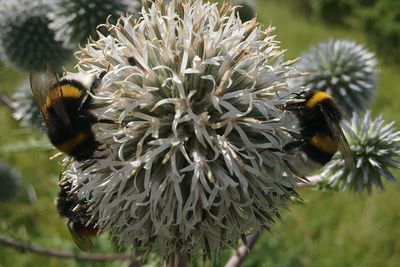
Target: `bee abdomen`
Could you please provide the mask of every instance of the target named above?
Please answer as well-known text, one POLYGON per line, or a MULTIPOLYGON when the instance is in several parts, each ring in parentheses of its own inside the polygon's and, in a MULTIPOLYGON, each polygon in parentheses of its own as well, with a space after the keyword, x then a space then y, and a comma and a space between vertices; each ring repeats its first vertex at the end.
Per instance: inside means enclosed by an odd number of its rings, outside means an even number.
POLYGON ((324 165, 330 161, 335 153, 336 153, 338 148, 336 143, 334 141, 330 136, 326 136, 316 135, 311 138, 309 142, 304 145, 303 150, 309 158, 321 164, 322 165, 324 165))
POLYGON ((63 141, 57 143, 51 140, 57 149, 71 156, 76 158, 78 160, 85 160, 91 158, 98 146, 98 142, 95 139, 94 135, 90 129, 86 129, 68 138, 63 141))
POLYGON ((82 131, 74 135, 62 142, 58 144, 55 144, 55 147, 62 152, 69 154, 75 149, 87 140, 89 137, 88 133, 84 131, 82 131))

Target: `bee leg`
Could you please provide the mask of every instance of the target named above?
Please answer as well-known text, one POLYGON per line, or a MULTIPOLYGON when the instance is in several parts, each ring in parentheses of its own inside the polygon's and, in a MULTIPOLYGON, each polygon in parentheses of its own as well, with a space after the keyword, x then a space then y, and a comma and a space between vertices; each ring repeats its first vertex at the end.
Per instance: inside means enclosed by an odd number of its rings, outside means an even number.
POLYGON ((116 124, 121 126, 124 127, 126 126, 126 123, 116 120, 108 119, 98 119, 97 122, 98 123, 112 124, 116 124))
POLYGON ((298 140, 302 139, 302 135, 300 133, 287 129, 282 129, 285 131, 292 137, 298 140))
POLYGON ((98 119, 97 123, 113 124, 121 124, 121 122, 117 121, 118 120, 106 119, 98 119))
POLYGON ((286 164, 286 165, 292 173, 299 177, 302 180, 300 181, 304 183, 308 183, 310 182, 307 178, 307 177, 297 171, 296 170, 296 169, 291 166, 289 162, 285 160, 286 164))
POLYGON ((89 110, 90 106, 92 102, 92 98, 93 99, 91 95, 89 94, 88 94, 86 99, 85 100, 82 104, 80 108, 80 110, 89 110))
POLYGON ((294 150, 292 149, 298 148, 304 145, 307 141, 306 139, 301 139, 299 140, 298 140, 291 142, 287 144, 282 148, 286 151, 294 150))

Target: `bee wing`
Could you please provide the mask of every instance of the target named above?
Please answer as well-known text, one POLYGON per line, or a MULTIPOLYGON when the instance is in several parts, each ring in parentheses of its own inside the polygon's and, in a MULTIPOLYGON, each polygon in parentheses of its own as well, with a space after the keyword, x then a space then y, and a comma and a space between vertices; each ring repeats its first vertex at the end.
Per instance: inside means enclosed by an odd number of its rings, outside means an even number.
POLYGON ((345 163, 350 170, 354 171, 356 167, 355 166, 354 158, 353 158, 351 149, 350 148, 348 143, 341 126, 337 121, 338 120, 333 119, 329 113, 325 111, 323 107, 319 107, 324 115, 325 119, 328 121, 328 125, 332 133, 335 142, 336 141, 337 142, 339 151, 340 151, 343 156, 345 163))
POLYGON ((69 222, 68 224, 68 228, 71 234, 73 240, 78 247, 84 251, 94 251, 94 245, 90 237, 78 234, 72 222, 69 222))
POLYGON ((54 70, 48 67, 46 72, 40 72, 32 71, 30 74, 30 85, 36 102, 40 109, 43 116, 46 121, 47 117, 47 113, 50 104, 66 126, 70 125, 69 117, 65 107, 63 99, 63 94, 60 86, 55 86, 59 80, 57 75, 54 70))

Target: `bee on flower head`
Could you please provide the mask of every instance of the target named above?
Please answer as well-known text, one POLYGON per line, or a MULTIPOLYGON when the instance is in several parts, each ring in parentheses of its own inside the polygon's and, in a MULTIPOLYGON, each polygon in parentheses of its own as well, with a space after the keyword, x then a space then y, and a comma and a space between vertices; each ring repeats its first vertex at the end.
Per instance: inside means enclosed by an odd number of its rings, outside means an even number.
POLYGON ((91 238, 97 235, 98 231, 98 227, 91 220, 91 215, 89 211, 88 212, 89 206, 85 200, 79 199, 76 193, 72 191, 72 183, 69 181, 59 182, 60 191, 56 200, 56 207, 58 212, 61 217, 67 220, 67 225, 72 237, 74 241, 78 247, 85 251, 93 251, 93 244, 91 238))
POLYGON ((40 109, 44 123, 47 129, 48 136, 52 144, 60 151, 73 157, 78 161, 92 158, 93 154, 97 149, 99 145, 92 130, 92 125, 96 123, 108 123, 117 124, 117 121, 106 119, 98 119, 90 110, 92 99, 91 94, 100 84, 106 72, 102 72, 98 77, 94 75, 71 74, 60 78, 49 66, 45 73, 33 72, 30 75, 30 85, 36 102, 40 109))
POLYGON ((288 163, 291 168, 296 174, 302 175, 309 175, 319 169, 331 160, 335 153, 339 150, 342 154, 346 164, 352 170, 356 169, 353 157, 347 141, 340 124, 342 118, 341 113, 333 98, 327 93, 320 91, 306 90, 299 94, 292 100, 288 100, 286 104, 280 108, 294 112, 299 121, 300 133, 290 133, 296 140, 285 145, 284 150, 290 152, 301 152, 296 154, 296 157, 291 157, 288 163))

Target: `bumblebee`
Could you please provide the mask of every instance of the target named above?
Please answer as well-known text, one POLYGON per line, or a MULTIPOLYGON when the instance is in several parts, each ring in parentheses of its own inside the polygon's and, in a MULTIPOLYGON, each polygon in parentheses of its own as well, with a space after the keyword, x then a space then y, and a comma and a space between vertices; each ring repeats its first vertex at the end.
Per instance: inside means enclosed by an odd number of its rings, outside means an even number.
POLYGON ((49 67, 45 73, 32 72, 30 75, 30 85, 36 102, 41 112, 47 131, 48 136, 52 144, 60 151, 73 157, 79 161, 89 159, 93 156, 99 145, 92 130, 92 125, 96 123, 118 123, 114 121, 105 119, 99 120, 95 115, 91 113, 90 108, 92 102, 92 98, 88 92, 93 93, 100 83, 106 72, 101 73, 98 77, 92 75, 72 74, 59 79, 56 73, 49 67))
POLYGON ((58 212, 61 217, 67 220, 67 225, 72 237, 74 241, 78 247, 85 251, 93 251, 94 246, 93 245, 91 238, 97 235, 98 229, 94 223, 89 223, 91 215, 88 211, 89 206, 84 200, 80 200, 76 194, 71 192, 72 186, 71 182, 68 181, 59 185, 60 189, 58 196, 56 200, 56 207, 58 212))
POLYGON ((282 109, 295 112, 301 129, 299 134, 289 132, 297 140, 285 145, 283 150, 292 152, 297 150, 296 157, 291 157, 288 163, 294 173, 301 175, 309 175, 329 162, 338 150, 342 153, 346 164, 351 170, 355 169, 354 159, 345 136, 340 125, 342 117, 339 109, 330 95, 321 91, 305 91, 295 97, 294 101, 288 101, 282 109))

